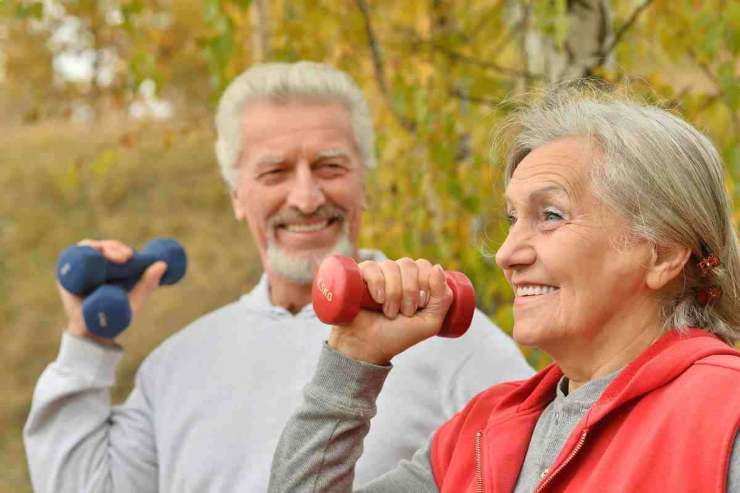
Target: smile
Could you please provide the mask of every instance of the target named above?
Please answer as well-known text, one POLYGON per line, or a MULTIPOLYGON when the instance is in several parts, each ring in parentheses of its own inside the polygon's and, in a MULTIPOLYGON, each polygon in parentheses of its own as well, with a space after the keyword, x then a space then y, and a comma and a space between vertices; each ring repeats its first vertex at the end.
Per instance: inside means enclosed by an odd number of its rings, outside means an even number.
POLYGON ((278 227, 292 233, 311 233, 320 231, 332 225, 339 220, 337 217, 316 222, 306 223, 298 223, 282 224, 278 227))
POLYGON ((526 286, 516 287, 516 297, 524 297, 539 296, 549 294, 559 290, 559 288, 551 286, 541 285, 530 285, 526 286))

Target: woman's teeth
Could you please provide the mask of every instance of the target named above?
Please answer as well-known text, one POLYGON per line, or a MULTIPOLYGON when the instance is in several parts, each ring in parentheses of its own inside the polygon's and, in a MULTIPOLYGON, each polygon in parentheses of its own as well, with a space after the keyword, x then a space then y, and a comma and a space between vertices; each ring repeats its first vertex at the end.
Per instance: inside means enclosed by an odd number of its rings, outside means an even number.
POLYGON ((534 296, 548 294, 558 290, 558 288, 551 286, 533 286, 529 285, 531 286, 518 287, 516 291, 516 296, 534 296))

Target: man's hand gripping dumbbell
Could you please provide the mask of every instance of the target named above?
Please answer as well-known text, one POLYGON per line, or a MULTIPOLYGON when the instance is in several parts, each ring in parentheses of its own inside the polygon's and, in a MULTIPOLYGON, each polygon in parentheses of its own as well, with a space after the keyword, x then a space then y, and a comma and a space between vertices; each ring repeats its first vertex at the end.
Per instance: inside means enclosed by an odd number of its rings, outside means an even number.
POLYGON ((470 324, 475 307, 474 290, 469 280, 459 272, 448 272, 424 259, 403 258, 397 261, 363 262, 355 266, 353 260, 347 257, 329 257, 321 263, 314 279, 312 294, 314 308, 319 318, 326 323, 334 324, 328 342, 332 348, 355 360, 378 364, 387 364, 396 355, 417 343, 434 335, 453 337, 461 336, 470 324))
POLYGON ((68 331, 72 334, 111 344, 114 338, 129 325, 133 315, 137 313, 152 291, 160 284, 174 284, 184 276, 187 263, 185 252, 179 243, 171 239, 158 239, 150 242, 140 252, 136 252, 128 246, 116 240, 84 240, 62 252, 57 263, 57 277, 60 294, 69 320, 68 331))

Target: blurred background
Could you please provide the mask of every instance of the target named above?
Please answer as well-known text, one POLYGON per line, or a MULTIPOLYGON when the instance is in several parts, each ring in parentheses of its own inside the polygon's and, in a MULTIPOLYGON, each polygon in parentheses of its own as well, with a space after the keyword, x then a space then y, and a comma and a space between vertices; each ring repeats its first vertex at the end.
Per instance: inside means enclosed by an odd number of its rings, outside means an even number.
MULTIPOLYGON (((260 273, 259 260, 245 226, 235 223, 213 154, 212 110, 225 85, 252 62, 308 59, 330 63, 352 74, 369 98, 378 135, 379 167, 368 175, 369 209, 365 217, 361 244, 383 250, 390 256, 422 256, 467 273, 477 287, 479 306, 507 331, 511 329, 510 294, 490 255, 505 235, 500 160, 491 154, 495 125, 511 111, 513 99, 559 81, 583 75, 604 79, 683 115, 711 137, 725 160, 729 195, 740 205, 740 59, 740 2, 717 0, 423 0, 412 2, 392 0, 0 0, 0 411, 0 492, 30 491, 21 435, 36 378, 55 356, 64 322, 54 283, 54 264, 59 251, 82 238, 118 238, 136 247, 156 236, 175 236, 185 245, 190 257, 189 272, 183 283, 159 291, 121 341, 126 349, 113 399, 119 402, 128 394, 136 368, 155 345, 196 317, 239 296, 253 285, 260 273)), ((536 350, 525 349, 529 361, 539 369, 548 358, 536 350)))

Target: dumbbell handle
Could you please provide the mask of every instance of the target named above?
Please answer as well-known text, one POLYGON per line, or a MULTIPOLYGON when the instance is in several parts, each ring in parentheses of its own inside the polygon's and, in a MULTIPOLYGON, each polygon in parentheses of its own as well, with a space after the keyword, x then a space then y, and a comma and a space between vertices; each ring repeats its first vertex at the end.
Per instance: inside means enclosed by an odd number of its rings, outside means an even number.
MULTIPOLYGON (((382 304, 378 303, 372 298, 353 258, 341 256, 331 256, 324 260, 318 268, 312 287, 312 297, 314 309, 319 319, 328 324, 340 324, 347 323, 354 319, 361 309, 376 311, 382 311, 382 304)), ((471 322, 475 308, 475 293, 471 281, 462 273, 449 270, 446 274, 447 285, 453 290, 453 301, 446 315, 438 335, 444 337, 458 337, 465 333, 471 322)))

